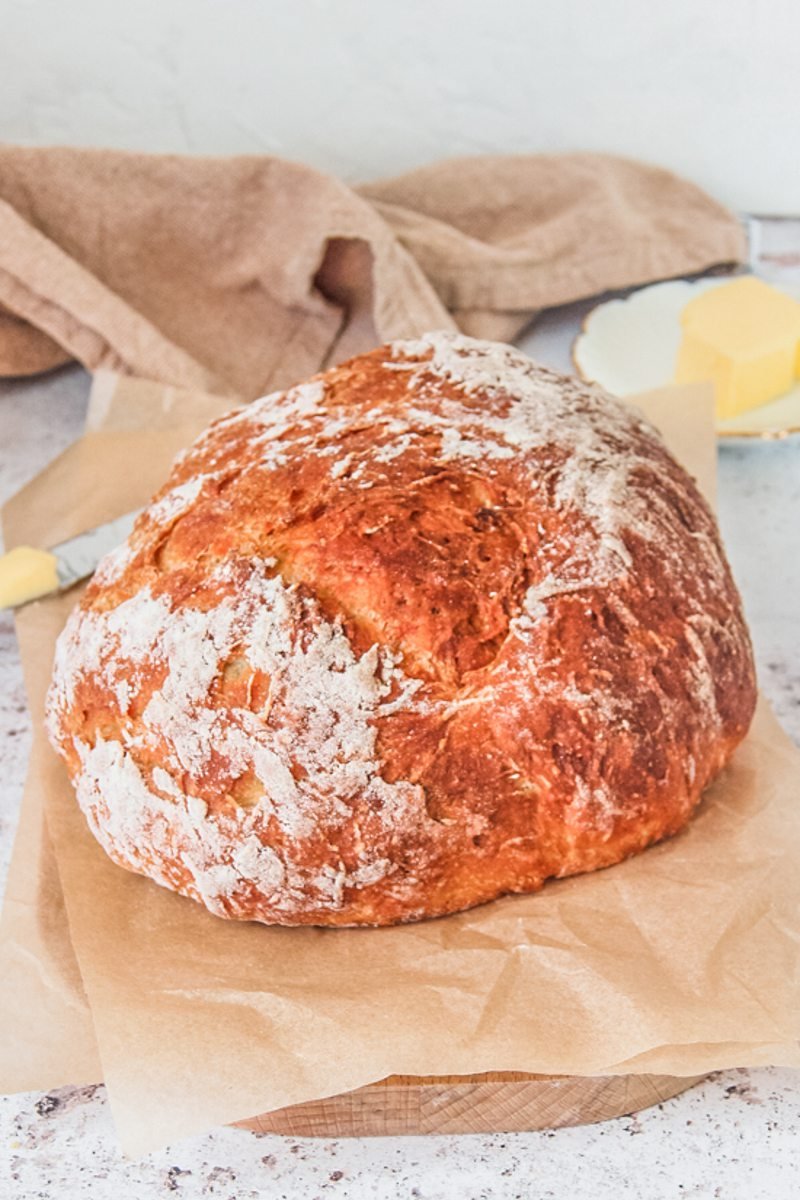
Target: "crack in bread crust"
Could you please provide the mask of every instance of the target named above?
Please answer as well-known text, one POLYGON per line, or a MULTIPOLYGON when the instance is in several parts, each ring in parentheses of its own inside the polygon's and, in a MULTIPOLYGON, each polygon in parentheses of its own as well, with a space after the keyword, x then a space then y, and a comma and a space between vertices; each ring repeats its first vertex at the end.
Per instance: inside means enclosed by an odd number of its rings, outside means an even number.
POLYGON ((115 861, 200 901, 221 916, 288 924, 386 924, 452 912, 506 893, 535 890, 547 879, 609 865, 680 829, 747 729, 756 702, 752 655, 741 607, 709 508, 652 428, 635 411, 586 385, 537 366, 511 348, 446 333, 383 347, 218 420, 182 455, 125 545, 105 559, 59 639, 47 723, 93 832, 115 861))

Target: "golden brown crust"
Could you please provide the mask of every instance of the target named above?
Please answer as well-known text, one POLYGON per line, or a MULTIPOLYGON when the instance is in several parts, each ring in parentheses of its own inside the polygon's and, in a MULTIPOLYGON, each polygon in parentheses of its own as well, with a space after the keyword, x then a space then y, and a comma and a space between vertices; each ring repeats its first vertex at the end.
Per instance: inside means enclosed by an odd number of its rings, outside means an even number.
POLYGON ((382 348, 220 420, 181 458, 125 546, 102 565, 60 640, 49 704, 50 735, 65 759, 91 828, 114 860, 201 901, 220 915, 288 924, 386 924, 452 912, 510 892, 534 891, 547 879, 607 866, 680 829, 748 727, 756 700, 752 655, 738 597, 707 505, 653 430, 633 411, 590 387, 535 366, 512 349, 446 334, 382 348))

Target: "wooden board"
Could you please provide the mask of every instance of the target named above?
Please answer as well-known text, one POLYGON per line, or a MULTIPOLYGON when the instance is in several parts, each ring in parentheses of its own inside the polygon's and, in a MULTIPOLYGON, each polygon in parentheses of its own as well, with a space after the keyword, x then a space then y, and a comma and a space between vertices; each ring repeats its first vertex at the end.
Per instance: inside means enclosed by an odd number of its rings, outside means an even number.
POLYGON ((597 1122, 637 1111, 677 1095, 700 1081, 705 1076, 679 1077, 656 1075, 632 1075, 599 1077, 551 1076, 506 1072, 464 1076, 432 1077, 394 1076, 354 1091, 289 1107, 241 1121, 238 1126, 256 1131, 315 1137, 503 1132, 536 1130, 597 1122))

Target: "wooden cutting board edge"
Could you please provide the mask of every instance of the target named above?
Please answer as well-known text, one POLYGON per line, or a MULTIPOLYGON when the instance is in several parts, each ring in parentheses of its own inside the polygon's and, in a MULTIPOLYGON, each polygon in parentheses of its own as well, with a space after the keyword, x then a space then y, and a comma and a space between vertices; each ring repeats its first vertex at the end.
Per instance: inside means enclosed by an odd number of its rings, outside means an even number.
POLYGON ((393 1076, 350 1092, 286 1107, 235 1123, 239 1127, 261 1133, 277 1133, 300 1137, 372 1136, 533 1131, 600 1122, 661 1103, 698 1084, 706 1075, 683 1077, 645 1074, 593 1077, 535 1075, 517 1072, 492 1072, 478 1075, 429 1077, 393 1076))

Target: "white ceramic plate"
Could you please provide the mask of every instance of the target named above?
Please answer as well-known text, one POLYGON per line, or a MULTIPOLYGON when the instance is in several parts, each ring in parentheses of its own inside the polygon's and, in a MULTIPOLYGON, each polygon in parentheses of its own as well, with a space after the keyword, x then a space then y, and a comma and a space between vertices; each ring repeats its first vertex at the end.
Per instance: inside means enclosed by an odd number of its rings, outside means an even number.
MULTIPOLYGON (((728 277, 717 277, 691 281, 672 281, 644 287, 625 298, 602 303, 589 314, 573 346, 573 360, 578 373, 588 381, 596 382, 615 395, 624 396, 671 383, 681 335, 680 314, 688 300, 700 292, 730 282, 728 277)), ((777 438, 800 432, 800 386, 799 382, 792 390, 768 404, 717 423, 719 436, 777 438)), ((783 288, 787 293, 799 298, 793 290, 783 288)))

